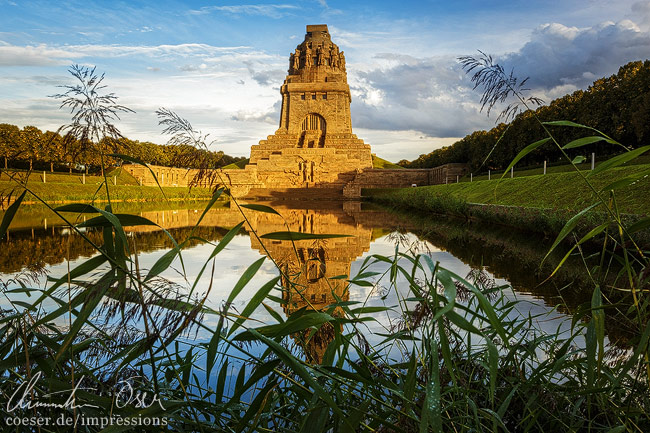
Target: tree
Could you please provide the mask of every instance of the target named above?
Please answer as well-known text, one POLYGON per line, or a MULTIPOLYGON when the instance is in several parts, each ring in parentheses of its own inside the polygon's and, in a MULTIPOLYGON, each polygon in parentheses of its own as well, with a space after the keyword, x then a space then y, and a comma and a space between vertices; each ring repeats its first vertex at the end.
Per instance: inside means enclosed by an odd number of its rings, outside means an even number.
POLYGON ((64 147, 63 139, 58 133, 50 131, 46 131, 43 136, 43 144, 44 142, 43 150, 41 157, 43 161, 50 164, 50 171, 54 172, 54 163, 58 163, 63 161, 65 152, 64 147))
POLYGON ((20 129, 14 125, 3 123, 0 126, 0 154, 4 159, 4 168, 8 169, 8 159, 13 159, 19 151, 20 133, 20 129))
POLYGON ((20 132, 20 153, 21 159, 28 160, 29 162, 29 170, 33 170, 33 163, 34 159, 40 159, 43 151, 43 134, 41 130, 33 126, 25 126, 20 132))

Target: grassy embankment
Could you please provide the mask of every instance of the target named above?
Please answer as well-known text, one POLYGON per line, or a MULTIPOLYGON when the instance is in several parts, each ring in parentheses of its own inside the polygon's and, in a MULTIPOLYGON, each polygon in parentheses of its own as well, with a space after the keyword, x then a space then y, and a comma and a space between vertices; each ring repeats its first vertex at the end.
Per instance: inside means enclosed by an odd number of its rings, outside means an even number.
MULTIPOLYGON (((27 184, 30 190, 48 203, 58 203, 72 201, 105 201, 105 188, 99 188, 105 178, 95 175, 85 175, 85 185, 83 174, 54 173, 46 172, 44 183, 43 172, 32 172, 29 176, 27 184)), ((159 187, 140 186, 137 180, 123 170, 117 169, 107 173, 112 201, 154 201, 167 199, 172 200, 202 200, 210 198, 211 192, 210 188, 163 187, 164 195, 159 187)), ((10 178, 8 172, 4 171, 0 175, 0 191, 5 197, 12 190, 19 194, 22 190, 19 184, 10 178)), ((27 173, 15 171, 10 174, 23 183, 26 179, 27 173)), ((25 203, 37 202, 36 198, 29 194, 25 198, 25 203)))
MULTIPOLYGON (((513 177, 523 177, 539 175, 543 175, 543 165, 536 166, 529 166, 520 168, 516 168, 513 172, 513 177)), ((547 174, 574 172, 574 168, 570 164, 562 163, 555 163, 547 165, 547 174)), ((643 165, 650 164, 650 155, 642 155, 627 163, 630 165, 643 165)), ((473 181, 482 180, 488 180, 487 170, 483 170, 480 174, 473 174, 473 181)), ((590 170, 591 162, 589 161, 576 165, 582 170, 590 170)), ((497 170, 491 172, 490 179, 498 179, 503 172, 497 170)), ((461 182, 470 182, 470 176, 469 174, 459 180, 461 182)), ((597 160, 596 163, 596 167, 601 161, 597 160)), ((611 157, 611 155, 604 157, 607 158, 611 157)), ((509 173, 505 176, 510 177, 509 173)))
MULTIPOLYGON (((420 212, 455 215, 482 221, 513 226, 545 233, 558 232, 567 220, 577 212, 597 201, 595 196, 577 172, 561 172, 552 174, 510 178, 507 176, 499 183, 497 175, 490 180, 468 182, 413 188, 372 190, 364 191, 364 196, 374 201, 400 209, 416 210, 420 212)), ((646 177, 632 185, 616 191, 616 201, 619 211, 624 214, 645 215, 650 214, 650 178, 646 177)), ((650 164, 640 164, 616 168, 598 174, 590 178, 597 190, 623 177, 650 169, 650 164)), ((599 219, 601 214, 595 211, 585 222, 587 224, 599 219)), ((606 198, 608 193, 602 193, 606 198)))

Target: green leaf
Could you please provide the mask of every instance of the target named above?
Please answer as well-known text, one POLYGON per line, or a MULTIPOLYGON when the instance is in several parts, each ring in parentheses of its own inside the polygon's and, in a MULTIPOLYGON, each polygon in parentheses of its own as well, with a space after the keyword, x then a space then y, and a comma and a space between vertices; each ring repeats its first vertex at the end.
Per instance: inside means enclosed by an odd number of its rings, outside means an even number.
POLYGON ((650 217, 646 217, 646 218, 641 219, 630 225, 626 230, 628 234, 630 234, 646 229, 650 227, 650 217))
POLYGON ((477 335, 482 335, 482 332, 463 317, 454 311, 450 309, 445 316, 455 325, 461 329, 477 335))
POLYGON ((488 363, 490 375, 489 384, 489 389, 490 399, 494 405, 495 394, 498 371, 499 354, 496 346, 491 339, 487 338, 486 341, 488 348, 488 363))
POLYGON ((454 308, 457 291, 456 286, 453 281, 450 273, 447 270, 440 268, 437 273, 438 281, 443 284, 445 296, 447 303, 440 309, 436 313, 432 320, 435 321, 440 317, 441 317, 449 311, 454 308))
POLYGON ((192 293, 198 285, 203 274, 211 259, 213 258, 226 247, 239 232, 244 223, 243 221, 231 229, 229 231, 219 242, 215 247, 210 255, 207 260, 205 260, 201 269, 198 274, 192 287, 192 293))
POLYGON ((592 320, 594 323, 596 340, 598 347, 598 366, 597 371, 600 372, 604 354, 605 316, 602 306, 602 294, 599 285, 596 285, 595 289, 592 295, 591 307, 592 309, 592 320))
POLYGON ((561 148, 564 149, 571 149, 580 147, 597 142, 601 141, 605 141, 611 144, 616 144, 615 140, 607 139, 606 137, 598 136, 590 136, 586 137, 583 137, 572 141, 561 148))
POLYGON ((511 162, 505 170, 500 179, 501 180, 509 172, 511 168, 515 166, 515 164, 523 158, 528 154, 547 142, 552 138, 548 137, 537 141, 527 146, 519 152, 519 153, 511 162))
POLYGON ((254 328, 255 333, 249 332, 253 329, 238 334, 234 339, 240 341, 246 341, 254 339, 256 334, 260 334, 272 338, 283 337, 313 327, 318 327, 326 322, 330 322, 336 320, 330 315, 319 311, 302 309, 291 315, 289 319, 282 323, 254 328))
POLYGON ((426 388, 425 399, 423 403, 422 412, 419 429, 419 433, 427 433, 430 426, 436 432, 442 432, 442 411, 440 397, 441 386, 440 385, 439 362, 437 340, 431 337, 429 353, 430 357, 429 368, 430 374, 426 384, 426 388))
POLYGON ((278 232, 274 232, 266 234, 259 236, 264 239, 277 240, 291 240, 295 241, 300 240, 327 239, 334 238, 351 237, 351 235, 329 234, 315 234, 295 232, 285 231, 278 232))
POLYGON ((642 154, 650 150, 650 145, 639 148, 616 156, 605 161, 597 165, 594 170, 590 171, 586 176, 592 176, 602 172, 609 169, 619 166, 636 158, 642 154))
POLYGON ((600 204, 600 202, 597 202, 584 209, 569 219, 560 232, 551 247, 542 260, 542 264, 546 260, 551 253, 568 234, 575 228, 577 224, 581 217, 585 215, 586 213, 600 204))
POLYGON ((145 282, 148 281, 155 276, 158 275, 164 271, 171 265, 175 258, 180 252, 180 246, 176 246, 168 251, 160 257, 152 267, 147 275, 144 280, 145 282))
MULTIPOLYGON (((159 225, 148 219, 138 215, 126 214, 113 214, 117 219, 122 227, 143 225, 152 226, 157 226, 159 225)), ((77 225, 77 227, 105 227, 113 225, 104 215, 100 216, 97 216, 77 225)))
POLYGON ((350 310, 351 315, 357 316, 363 314, 370 314, 374 313, 387 311, 391 309, 389 307, 379 306, 368 306, 364 307, 361 307, 350 310))
POLYGON ((576 156, 572 161, 573 164, 579 164, 583 163, 586 159, 584 156, 576 156))
POLYGON ((113 270, 107 273, 91 288, 85 290, 84 295, 84 299, 82 308, 66 334, 66 338, 61 345, 55 357, 55 361, 58 361, 77 336, 83 325, 85 325, 91 314, 115 279, 113 270))
POLYGON ((645 178, 650 176, 650 169, 642 171, 617 180, 605 186, 600 189, 602 191, 607 191, 614 190, 626 187, 633 184, 641 179, 645 178))
POLYGON ((549 278, 556 274, 557 272, 563 265, 577 247, 585 242, 590 239, 601 233, 608 227, 610 223, 606 222, 596 227, 580 239, 578 243, 571 248, 560 261, 555 268, 548 278, 549 278))
POLYGON ((262 257, 248 267, 242 275, 232 290, 227 300, 228 305, 232 303, 236 297, 241 291, 257 272, 260 268, 266 258, 267 257, 262 257))
POLYGON ((0 240, 4 238, 11 223, 26 194, 27 190, 24 190, 22 194, 11 204, 5 213, 3 217, 2 222, 0 225, 0 240))
POLYGON ((241 326, 244 321, 247 320, 264 300, 271 290, 273 289, 280 279, 280 277, 275 277, 260 288, 257 293, 253 296, 244 309, 241 314, 242 317, 238 318, 230 329, 228 333, 229 336, 233 334, 236 329, 241 326))
POLYGON ((94 206, 88 204, 78 203, 71 203, 73 204, 68 204, 54 208, 54 211, 60 212, 83 213, 99 213, 99 209, 94 206))
POLYGON ((271 339, 260 334, 254 330, 249 330, 255 337, 265 343, 285 364, 289 368, 304 380, 308 386, 312 388, 317 396, 327 404, 335 413, 349 425, 349 423, 343 411, 338 406, 327 391, 322 387, 300 362, 279 343, 271 339))
POLYGON ((243 204, 239 206, 241 207, 262 212, 273 214, 280 216, 281 216, 279 213, 272 208, 271 207, 259 204, 243 204))
POLYGON ((591 127, 570 121, 550 121, 548 122, 543 122, 544 125, 555 126, 565 126, 582 128, 594 130, 591 127))

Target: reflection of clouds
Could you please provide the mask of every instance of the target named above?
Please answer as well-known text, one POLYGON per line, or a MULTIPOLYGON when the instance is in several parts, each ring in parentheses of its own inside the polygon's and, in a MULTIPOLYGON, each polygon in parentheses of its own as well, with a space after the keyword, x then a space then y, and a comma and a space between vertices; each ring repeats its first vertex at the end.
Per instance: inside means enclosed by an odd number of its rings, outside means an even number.
MULTIPOLYGON (((556 311, 554 307, 545 304, 543 300, 529 294, 519 293, 513 294, 509 286, 503 293, 508 300, 517 300, 521 301, 508 315, 508 319, 514 319, 530 315, 541 317, 534 320, 537 329, 547 333, 554 333, 558 327, 564 332, 568 331, 570 326, 570 317, 556 311)), ((408 281, 399 273, 397 279, 398 291, 393 288, 382 296, 374 292, 372 287, 363 287, 352 285, 350 289, 350 300, 362 302, 366 302, 366 306, 398 306, 401 299, 413 296, 408 289, 408 281)), ((439 262, 442 267, 464 278, 472 268, 460 259, 429 244, 431 251, 428 255, 434 263, 439 262)), ((351 272, 352 277, 358 272, 363 261, 367 256, 375 254, 391 257, 395 255, 395 245, 390 236, 384 236, 371 244, 369 251, 352 263, 351 272)), ((364 325, 374 333, 383 333, 398 321, 400 308, 396 307, 396 312, 381 313, 375 316, 378 322, 368 322, 364 325)), ((383 273, 388 269, 389 265, 379 261, 365 270, 383 273)), ((365 334, 371 345, 378 343, 385 337, 381 337, 365 334)), ((416 236, 410 233, 405 236, 411 242, 420 242, 416 236)), ((507 281, 503 279, 495 279, 495 285, 508 285, 507 281)), ((410 263, 403 259, 399 264, 410 271, 410 263)), ((423 272, 418 272, 416 278, 424 279, 423 272)), ((389 285, 388 281, 378 281, 385 286, 389 285)))
MULTIPOLYGON (((219 311, 243 273, 250 265, 262 256, 259 250, 251 247, 251 241, 248 234, 241 234, 234 237, 227 247, 216 256, 214 274, 212 270, 212 263, 208 263, 195 291, 197 295, 205 294, 211 284, 206 304, 210 308, 219 311)), ((398 272, 397 289, 388 287, 388 276, 379 279, 389 268, 388 264, 379 261, 363 270, 380 273, 370 279, 380 287, 349 286, 349 300, 370 306, 384 306, 393 307, 394 311, 381 312, 374 315, 376 321, 364 323, 360 329, 383 333, 400 321, 400 300, 411 296, 406 278, 398 272)), ((419 251, 427 254, 434 263, 439 262, 440 266, 464 278, 470 270, 470 266, 459 259, 428 242, 419 240, 415 235, 409 233, 398 236, 394 234, 382 236, 370 244, 369 250, 353 260, 350 266, 350 277, 357 275, 364 260, 371 255, 381 255, 391 257, 395 254, 395 241, 400 240, 400 251, 405 251, 411 243, 420 243, 419 251)), ((510 314, 509 318, 531 315, 541 315, 541 319, 537 320, 537 328, 552 333, 559 324, 562 330, 567 330, 567 316, 555 311, 533 295, 519 293, 515 297, 509 289, 503 293, 507 299, 518 299, 522 301, 510 314)), ((188 289, 192 286, 201 268, 215 247, 209 244, 200 244, 182 251, 187 281, 180 272, 181 266, 178 257, 174 262, 173 269, 168 269, 161 276, 188 289)), ((272 261, 268 259, 236 298, 233 307, 240 313, 260 287, 279 274, 272 261)), ((139 254, 140 268, 146 273, 167 250, 160 250, 139 254)), ((261 306, 253 313, 252 318, 259 322, 251 322, 252 327, 264 323, 275 323, 275 319, 261 306)), ((49 267, 50 276, 56 278, 66 274, 67 264, 63 263, 49 267)), ((206 326, 215 328, 219 319, 218 315, 206 315, 204 319, 206 326)), ((283 316, 282 306, 269 300, 264 301, 283 316)), ((202 341, 210 337, 209 332, 200 330, 197 338, 202 341)), ((75 268, 88 258, 81 258, 70 262, 70 268, 75 268)), ((12 299, 31 302, 25 295, 14 295, 12 299)), ((406 269, 410 269, 410 263, 404 258, 398 263, 406 269)), ((382 337, 368 336, 371 345, 379 342, 382 337)), ((417 271, 416 279, 425 280, 423 271, 417 271)), ((53 302, 45 303, 46 309, 56 307, 53 302)), ((282 294, 276 290, 271 293, 280 298, 282 294)), ((506 284, 506 280, 498 279, 497 284, 506 284)), ((44 277, 40 281, 41 287, 45 282, 44 277)), ((0 305, 7 305, 4 300, 0 305)), ((414 303, 406 303, 412 307, 414 303)))

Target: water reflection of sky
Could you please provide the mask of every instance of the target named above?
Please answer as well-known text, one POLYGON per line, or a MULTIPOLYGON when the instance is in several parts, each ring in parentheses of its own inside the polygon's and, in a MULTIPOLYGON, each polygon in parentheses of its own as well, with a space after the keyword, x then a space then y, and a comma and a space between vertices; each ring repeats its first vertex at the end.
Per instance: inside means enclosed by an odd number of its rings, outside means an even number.
MULTIPOLYGON (((340 209, 316 212, 284 209, 283 214, 292 230, 319 233, 346 233, 354 236, 337 241, 333 240, 317 244, 324 247, 329 267, 325 278, 347 272, 352 278, 359 273, 365 260, 374 255, 392 257, 398 244, 400 253, 409 250, 428 255, 434 263, 462 277, 466 276, 472 267, 462 259, 405 229, 395 230, 394 218, 374 213, 371 222, 364 221, 364 211, 345 212, 340 209)), ((280 274, 277 268, 256 239, 252 239, 247 232, 241 232, 214 258, 214 270, 211 261, 196 285, 196 295, 200 298, 206 297, 206 306, 219 311, 247 267, 262 257, 267 257, 259 270, 236 298, 231 308, 237 313, 242 312, 247 303, 264 284, 280 274)), ((370 287, 353 284, 349 286, 349 296, 346 300, 359 302, 358 306, 387 306, 393 310, 371 314, 375 320, 356 325, 372 347, 376 347, 384 338, 379 334, 385 334, 399 322, 400 301, 410 296, 407 282, 403 275, 397 275, 397 290, 384 290, 388 284, 388 277, 379 278, 387 271, 389 264, 378 261, 363 270, 379 273, 368 280, 376 284, 370 287)), ((202 267, 225 232, 241 219, 221 209, 214 214, 213 222, 226 220, 230 221, 226 228, 204 227, 203 238, 214 232, 209 243, 199 243, 188 247, 182 251, 183 267, 179 258, 161 276, 183 288, 187 293, 194 284, 202 267)), ((521 302, 507 315, 510 319, 529 316, 540 316, 535 325, 538 331, 552 333, 558 329, 569 330, 570 316, 558 312, 541 298, 526 292, 516 293, 507 288, 504 292, 507 299, 516 299, 521 302)), ((167 250, 164 238, 150 232, 128 233, 139 245, 139 265, 145 274, 167 250)), ((203 323, 207 329, 201 328, 178 338, 189 346, 209 341, 220 317, 215 314, 205 314, 203 323)), ((279 262, 300 262, 289 242, 264 240, 264 244, 279 262)), ((253 228, 260 233, 283 230, 283 223, 267 215, 249 214, 253 228)), ((52 278, 59 278, 88 259, 89 254, 83 254, 76 258, 47 266, 47 274, 52 278)), ((172 213, 166 217, 164 212, 157 217, 159 222, 176 223, 177 229, 200 213, 191 209, 172 213)), ((254 312, 250 326, 276 323, 271 314, 261 306, 254 312)), ((78 235, 52 231, 59 243, 82 241, 78 235)), ((35 298, 20 293, 7 295, 14 301, 33 302, 35 298)), ((393 358, 399 358, 404 347, 396 343, 387 348, 393 358)), ((276 302, 266 301, 267 305, 286 318, 283 306, 276 302)), ((233 382, 239 368, 238 363, 233 363, 228 374, 229 382, 233 382)), ((251 345, 246 347, 253 355, 260 355, 263 349, 260 345, 251 345)), ((70 325, 66 317, 62 317, 54 324, 64 327, 70 325)), ((134 319, 130 325, 140 330, 144 329, 140 319, 134 319)), ((0 298, 0 308, 7 309, 10 303, 6 298, 0 298)), ((35 246, 45 234, 36 231, 33 240, 35 246)), ((55 308, 54 301, 45 301, 44 310, 55 308)), ((46 279, 43 275, 34 286, 45 287, 46 279)), ((507 279, 495 278, 496 285, 508 285, 507 279)), ((195 361, 198 366, 205 366, 205 357, 199 357, 195 361)), ((1 274, 0 278, 5 281, 16 274, 1 274)), ((271 294, 282 298, 281 291, 277 287, 271 294)), ((234 353, 236 349, 224 346, 225 353, 234 353)), ((410 270, 408 262, 401 258, 400 264, 410 270)), ((67 299, 65 285, 58 291, 67 299)), ((170 228, 170 232, 182 235, 187 234, 170 228)), ((310 247, 304 241, 299 247, 310 247)), ((346 330, 351 330, 351 325, 346 325, 346 330)))
MULTIPOLYGON (((460 258, 410 233, 390 231, 395 224, 395 216, 383 217, 374 212, 369 223, 363 211, 347 212, 339 208, 318 211, 283 208, 279 211, 284 215, 292 230, 352 234, 358 237, 357 243, 352 245, 346 257, 335 257, 334 260, 350 260, 337 268, 356 276, 365 258, 377 254, 387 256, 394 255, 397 242, 401 251, 415 248, 418 253, 426 253, 443 267, 465 278, 471 267, 460 258), (384 229, 379 235, 369 235, 373 229, 384 229)), ((211 262, 197 284, 197 295, 203 297, 210 286, 206 305, 217 310, 221 307, 242 274, 251 264, 263 256, 263 250, 257 242, 255 246, 246 232, 234 237, 227 247, 216 256, 213 273, 211 262)), ((179 258, 162 276, 188 290, 194 283, 199 271, 214 248, 212 244, 202 243, 184 249, 182 253, 185 276, 179 258)), ((28 210, 25 217, 16 219, 13 237, 20 238, 18 230, 23 230, 23 235, 32 227, 41 228, 40 232, 32 230, 32 241, 36 246, 46 236, 54 236, 57 243, 71 242, 76 243, 83 242, 78 236, 65 229, 47 231, 42 229, 48 218, 36 211, 28 210)), ((185 209, 160 211, 145 209, 138 213, 172 230, 191 225, 201 212, 194 209, 185 209)), ((134 237, 140 246, 139 262, 142 269, 150 269, 165 252, 164 237, 152 237, 151 232, 137 233, 134 237)), ((278 275, 278 270, 268 257, 257 273, 235 300, 232 307, 241 312, 248 301, 263 284, 278 275)), ((349 289, 349 300, 364 303, 370 306, 397 306, 397 293, 389 293, 383 300, 379 291, 370 287, 351 285, 349 289)), ((554 310, 539 298, 527 293, 518 293, 516 297, 521 301, 518 309, 525 315, 537 315, 554 310)), ((258 232, 280 230, 283 223, 266 214, 256 212, 248 215, 258 232)), ((61 263, 46 266, 47 274, 54 278, 65 275, 68 268, 73 269, 85 261, 90 254, 81 252, 81 256, 61 263)), ((242 217, 227 209, 218 209, 211 212, 206 219, 209 226, 227 220, 231 227, 242 217)), ((380 313, 376 315, 377 323, 367 323, 369 330, 376 331, 389 327, 395 318, 386 313, 380 313)), ((554 312, 544 321, 538 323, 541 329, 554 331, 558 320, 567 316, 554 312)), ((260 307, 252 317, 262 323, 269 323, 274 320, 265 309, 260 307)), ((386 263, 376 263, 369 270, 383 273, 386 269, 386 263)), ((207 315, 204 323, 209 326, 215 326, 218 320, 216 316, 207 315)), ((11 294, 12 299, 27 302, 31 300, 23 294, 11 294)), ((267 304, 282 313, 281 306, 272 302, 267 304)), ((494 281, 500 285, 509 283, 504 278, 498 278, 494 281)), ((4 308, 8 307, 8 299, 1 299, 0 304, 4 308)), ((207 338, 207 331, 200 331, 198 339, 207 338)), ((408 287, 400 275, 399 285, 408 287)), ((42 276, 37 284, 43 287, 45 280, 42 276)), ((221 237, 216 234, 211 240, 216 243, 221 237)), ((29 236, 23 236, 22 242, 30 242, 29 236)), ((2 279, 7 280, 11 275, 3 274, 2 279)), ((264 242, 269 248, 278 246, 264 242)), ((52 302, 44 305, 54 306, 52 302)), ((178 236, 186 234, 177 232, 178 236)), ((509 292, 508 297, 515 296, 509 292)))

